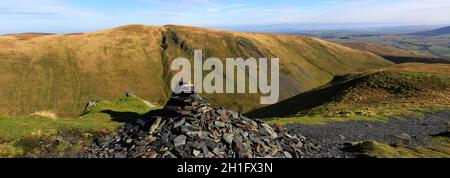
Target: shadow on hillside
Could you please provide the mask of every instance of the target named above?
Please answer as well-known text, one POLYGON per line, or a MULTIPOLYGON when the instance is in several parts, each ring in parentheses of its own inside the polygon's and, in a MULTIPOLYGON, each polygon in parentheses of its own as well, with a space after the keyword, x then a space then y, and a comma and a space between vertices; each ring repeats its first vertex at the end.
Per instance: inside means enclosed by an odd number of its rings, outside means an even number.
POLYGON ((439 63, 446 64, 450 64, 450 60, 441 58, 429 58, 411 57, 407 57, 389 56, 384 56, 382 57, 388 60, 397 64, 405 63, 409 63, 414 62, 419 63, 434 64, 439 63))
POLYGON ((331 82, 323 87, 313 90, 309 91, 272 105, 253 110, 244 114, 246 116, 252 118, 256 118, 261 119, 277 117, 287 117, 295 115, 302 111, 306 111, 313 108, 320 106, 332 101, 337 98, 341 96, 345 90, 355 85, 364 78, 358 78, 345 81, 347 79, 343 76, 336 76, 331 82))
POLYGON ((109 110, 103 110, 105 111, 101 111, 101 113, 109 114, 111 117, 113 121, 124 123, 133 123, 137 121, 139 119, 145 117, 142 115, 137 113, 131 112, 120 112, 109 110))
POLYGON ((437 137, 449 137, 450 139, 450 130, 445 132, 443 132, 432 136, 437 137))

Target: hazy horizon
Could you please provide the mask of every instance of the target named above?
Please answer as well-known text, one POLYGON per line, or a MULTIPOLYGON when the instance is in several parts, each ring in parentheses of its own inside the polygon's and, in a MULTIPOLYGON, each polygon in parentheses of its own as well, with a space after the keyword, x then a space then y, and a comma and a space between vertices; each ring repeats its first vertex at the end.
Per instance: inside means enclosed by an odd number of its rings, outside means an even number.
POLYGON ((0 34, 22 33, 29 32, 54 33, 69 33, 93 31, 131 24, 158 25, 172 24, 216 28, 226 28, 289 24, 358 24, 372 26, 439 25, 450 24, 450 3, 446 0, 399 0, 394 2, 387 0, 325 0, 321 1, 309 0, 285 0, 281 1, 257 0, 232 0, 224 2, 216 0, 135 0, 126 1, 114 0, 100 0, 96 1, 80 0, 23 0, 19 2, 11 0, 1 0, 0 5, 1 24, 7 24, 0 28, 0 34))

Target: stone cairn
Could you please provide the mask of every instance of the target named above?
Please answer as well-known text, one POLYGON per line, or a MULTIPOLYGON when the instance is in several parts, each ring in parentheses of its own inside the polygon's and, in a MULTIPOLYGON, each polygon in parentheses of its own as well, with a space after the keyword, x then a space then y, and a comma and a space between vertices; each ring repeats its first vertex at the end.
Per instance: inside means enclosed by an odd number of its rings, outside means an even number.
POLYGON ((220 108, 216 109, 210 107, 207 101, 194 92, 182 92, 178 94, 173 94, 163 109, 149 112, 143 118, 135 122, 119 127, 115 135, 107 136, 96 139, 91 146, 76 156, 87 158, 299 158, 307 156, 309 152, 316 149, 310 140, 300 135, 288 132, 280 128, 275 129, 259 120, 252 120, 244 117, 239 113, 220 108))

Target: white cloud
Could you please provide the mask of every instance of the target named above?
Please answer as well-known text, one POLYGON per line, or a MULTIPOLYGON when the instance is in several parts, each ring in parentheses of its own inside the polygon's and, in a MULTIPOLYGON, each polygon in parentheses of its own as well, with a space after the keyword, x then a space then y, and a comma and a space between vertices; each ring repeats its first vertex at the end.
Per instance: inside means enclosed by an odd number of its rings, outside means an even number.
POLYGON ((79 7, 72 6, 64 0, 23 0, 19 1, 13 0, 2 0, 0 3, 0 15, 14 17, 24 17, 59 18, 83 18, 87 17, 100 16, 100 14, 96 11, 79 7))

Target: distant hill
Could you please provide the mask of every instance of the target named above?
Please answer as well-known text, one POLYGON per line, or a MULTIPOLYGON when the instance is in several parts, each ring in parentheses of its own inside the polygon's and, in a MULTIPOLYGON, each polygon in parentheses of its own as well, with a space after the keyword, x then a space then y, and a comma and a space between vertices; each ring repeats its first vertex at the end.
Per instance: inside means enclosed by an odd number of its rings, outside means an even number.
MULTIPOLYGON (((170 70, 170 61, 178 57, 186 57, 193 59, 193 49, 203 49, 204 57, 217 57, 223 60, 227 57, 276 57, 280 58, 281 73, 280 80, 281 100, 326 84, 337 75, 343 75, 347 73, 385 67, 393 64, 371 53, 352 49, 326 41, 302 36, 246 33, 214 30, 183 26, 155 26, 129 25, 113 29, 88 33, 60 35, 33 34, 25 35, 8 35, 0 36, 0 92, 0 113, 13 114, 24 114, 42 111, 53 111, 60 115, 75 115, 80 113, 87 102, 95 98, 114 99, 126 92, 131 92, 153 103, 164 104, 170 94, 169 83, 173 74, 170 70)), ((205 95, 208 99, 220 106, 242 111, 247 111, 261 107, 258 94, 244 94, 218 95, 205 95)))
POLYGON ((367 116, 404 114, 410 112, 429 109, 438 109, 444 107, 450 107, 450 65, 446 64, 431 64, 407 63, 394 66, 384 70, 380 70, 364 73, 351 74, 337 77, 326 86, 310 91, 306 92, 273 105, 264 107, 250 112, 245 115, 255 118, 268 118, 277 117, 281 118, 311 115, 323 115, 323 117, 332 117, 336 115, 357 113, 363 116, 367 116))
POLYGON ((450 35, 450 26, 448 26, 446 27, 440 28, 435 30, 420 32, 416 33, 412 33, 412 35, 430 36, 449 35, 450 35))
POLYGON ((441 63, 450 64, 450 60, 442 58, 436 58, 429 54, 425 54, 420 52, 401 49, 385 45, 376 44, 361 42, 337 42, 340 44, 352 48, 370 52, 380 56, 388 60, 398 64, 401 63, 415 62, 432 64, 433 63, 441 63))

